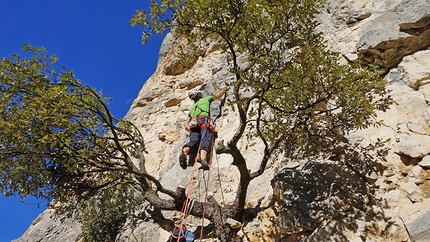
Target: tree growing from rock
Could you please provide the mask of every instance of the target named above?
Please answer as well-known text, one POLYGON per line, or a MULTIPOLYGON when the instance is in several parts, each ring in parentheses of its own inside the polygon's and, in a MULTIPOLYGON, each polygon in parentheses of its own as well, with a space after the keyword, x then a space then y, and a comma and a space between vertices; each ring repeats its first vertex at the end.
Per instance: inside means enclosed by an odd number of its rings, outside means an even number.
POLYGON ((134 196, 136 190, 141 191, 150 202, 158 204, 150 198, 154 196, 147 188, 157 187, 158 190, 175 197, 179 196, 174 192, 165 190, 155 178, 147 173, 144 167, 144 158, 145 148, 142 135, 136 127, 128 121, 114 119, 108 108, 108 98, 104 98, 101 93, 77 80, 72 72, 56 64, 58 56, 48 56, 46 50, 25 44, 23 48, 24 52, 30 52, 33 56, 23 58, 16 54, 0 60, 0 160, 0 189, 5 196, 17 195, 23 199, 28 196, 44 199, 59 212, 69 215, 74 214, 83 221, 83 230, 88 240, 101 241, 112 241, 127 218, 140 203, 141 198, 134 196), (137 167, 132 161, 133 157, 141 162, 137 167))
MULTIPOLYGON (((326 154, 337 156, 345 155, 348 150, 345 136, 350 130, 367 127, 373 123, 372 118, 376 109, 384 109, 388 100, 385 96, 385 82, 374 66, 362 66, 358 63, 340 64, 339 55, 328 50, 320 33, 316 31, 318 24, 314 17, 323 8, 325 1, 256 0, 240 1, 206 1, 192 0, 186 1, 172 0, 159 2, 152 1, 151 12, 137 11, 132 20, 132 25, 141 25, 143 29, 142 41, 146 42, 149 36, 171 30, 180 37, 186 37, 188 41, 187 47, 197 48, 200 42, 208 39, 221 43, 228 57, 228 64, 236 80, 225 84, 233 86, 232 97, 228 103, 238 114, 240 123, 231 139, 225 141, 221 139, 217 146, 217 153, 230 154, 233 158, 233 163, 240 172, 240 181, 234 203, 222 207, 212 198, 209 203, 207 216, 215 225, 217 235, 224 241, 232 238, 234 233, 225 223, 226 218, 242 219, 248 186, 252 180, 264 173, 271 158, 275 158, 282 154, 290 158, 326 154), (238 144, 247 134, 265 145, 260 160, 260 168, 255 171, 250 171, 238 144)), ((363 177, 373 169, 374 163, 368 160, 362 164, 346 164, 348 168, 363 177)), ((185 57, 185 63, 193 63, 193 57, 185 57)))
MULTIPOLYGON (((346 140, 344 136, 349 130, 368 126, 376 108, 383 108, 385 99, 377 98, 385 93, 384 82, 375 70, 355 64, 341 65, 338 55, 327 50, 322 37, 315 31, 317 26, 314 17, 323 5, 323 1, 271 1, 267 0, 231 1, 167 0, 159 2, 152 1, 150 14, 138 10, 130 23, 143 26, 143 42, 151 35, 171 30, 181 37, 187 37, 189 47, 194 48, 200 41, 208 38, 223 45, 235 80, 227 84, 233 87, 229 104, 239 115, 240 123, 231 139, 219 142, 216 153, 230 154, 241 176, 235 201, 222 207, 213 197, 209 197, 205 215, 214 225, 216 236, 223 241, 234 240, 236 230, 226 226, 227 217, 242 221, 248 186, 252 180, 264 173, 269 160, 284 155, 317 155, 322 152, 335 153, 346 140), (238 143, 243 138, 253 138, 264 144, 259 170, 250 172, 238 143)), ((17 55, 0 61, 0 105, 2 118, 0 124, 1 190, 6 195, 33 196, 47 199, 59 212, 74 213, 84 222, 84 232, 89 240, 104 240, 96 236, 104 233, 106 240, 113 239, 127 218, 144 219, 145 213, 137 213, 145 200, 150 205, 154 219, 167 228, 172 227, 172 221, 165 222, 161 215, 161 210, 180 211, 186 198, 184 189, 168 190, 157 179, 145 170, 145 148, 143 138, 138 129, 127 121, 114 119, 107 106, 108 101, 101 93, 76 81, 73 72, 56 66, 57 56, 48 57, 44 49, 24 45, 24 50, 34 53, 32 58, 23 58, 17 55), (118 210, 127 216, 107 216, 118 210)), ((203 204, 196 201, 189 214, 199 217, 203 215, 203 204)), ((183 57, 192 65, 192 58, 183 57)), ((359 173, 364 171, 355 169, 359 173)))

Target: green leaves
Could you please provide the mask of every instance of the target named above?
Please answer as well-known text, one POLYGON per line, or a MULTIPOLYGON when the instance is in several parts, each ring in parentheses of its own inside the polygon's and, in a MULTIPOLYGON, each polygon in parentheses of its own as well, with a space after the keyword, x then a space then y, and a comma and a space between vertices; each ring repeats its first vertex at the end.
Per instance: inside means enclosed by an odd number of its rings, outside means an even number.
POLYGON ((107 103, 110 99, 102 97, 101 93, 80 83, 75 77, 73 72, 62 68, 56 69, 57 56, 48 56, 45 50, 25 44, 23 50, 32 52, 32 57, 22 58, 18 55, 13 55, 0 61, 0 117, 0 190, 7 195, 17 194, 22 198, 29 195, 65 203, 71 202, 70 198, 97 194, 98 188, 107 186, 114 189, 116 184, 129 183, 129 179, 124 174, 131 171, 138 172, 137 168, 132 163, 125 147, 131 147, 135 153, 144 152, 143 138, 135 126, 128 122, 115 119, 109 111, 107 103))
POLYGON ((213 1, 191 0, 182 2, 178 1, 164 1, 156 6, 152 6, 150 16, 139 15, 140 22, 134 21, 144 28, 144 33, 149 35, 170 28, 188 39, 188 45, 193 45, 206 38, 210 38, 223 44, 230 55, 231 70, 236 77, 233 105, 237 106, 239 112, 245 113, 241 121, 253 130, 254 134, 270 144, 284 145, 285 149, 301 147, 314 153, 327 149, 343 138, 342 135, 355 128, 363 128, 370 125, 375 108, 384 108, 387 98, 382 98, 385 94, 385 82, 374 67, 366 67, 359 64, 341 64, 338 54, 328 51, 323 38, 316 30, 318 24, 315 20, 315 16, 325 4, 325 0, 285 0, 213 1), (174 21, 166 21, 165 16, 175 16, 174 21), (246 57, 246 63, 238 59, 246 57), (245 97, 244 90, 248 91, 245 97), (249 95, 250 90, 254 95, 249 95))
POLYGON ((91 242, 110 241, 115 241, 116 236, 123 226, 129 216, 134 212, 133 208, 137 207, 134 200, 135 194, 126 186, 119 186, 118 189, 108 189, 101 191, 98 198, 93 197, 85 204, 89 207, 81 208, 82 214, 80 215, 81 219, 83 234, 85 241, 91 242))
MULTIPOLYGON (((149 41, 149 37, 153 34, 162 34, 169 30, 173 24, 173 15, 177 9, 183 5, 183 1, 179 0, 163 0, 159 1, 155 0, 151 0, 150 9, 149 15, 146 11, 137 10, 130 21, 131 26, 141 26, 143 30, 142 37, 142 43, 146 43, 149 41)), ((178 14, 176 17, 177 18, 181 17, 178 14)))
MULTIPOLYGON (((339 55, 328 50, 324 39, 317 30, 316 16, 327 1, 323 0, 190 0, 184 1, 164 0, 160 2, 152 1, 151 11, 148 15, 138 12, 132 19, 132 26, 140 25, 143 29, 143 39, 147 40, 150 35, 172 30, 173 34, 186 40, 186 47, 192 50, 202 42, 215 41, 223 45, 222 49, 227 56, 228 64, 235 80, 227 84, 233 87, 228 103, 238 115, 240 122, 232 137, 220 151, 231 154, 241 175, 237 198, 234 205, 238 208, 234 213, 234 217, 239 217, 246 195, 248 182, 264 173, 269 160, 275 155, 282 154, 289 156, 339 156, 349 148, 345 136, 349 131, 371 125, 375 110, 386 108, 388 99, 385 95, 385 82, 376 68, 372 66, 363 66, 359 63, 342 64, 339 55), (244 135, 264 144, 260 166, 255 172, 251 172, 238 146, 244 135)), ((375 164, 372 160, 364 169, 368 170, 375 164)), ((225 231, 218 228, 218 237, 225 231)), ((352 167, 346 160, 345 166, 352 167)), ((360 164, 361 158, 356 160, 360 164)))

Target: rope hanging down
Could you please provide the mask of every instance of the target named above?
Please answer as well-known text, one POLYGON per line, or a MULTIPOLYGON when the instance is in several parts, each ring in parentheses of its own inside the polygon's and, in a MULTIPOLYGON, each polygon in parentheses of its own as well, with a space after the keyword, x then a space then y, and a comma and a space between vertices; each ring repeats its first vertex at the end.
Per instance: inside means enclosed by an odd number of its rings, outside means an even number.
MULTIPOLYGON (((203 237, 204 221, 205 217, 206 207, 206 204, 208 195, 208 191, 210 175, 210 168, 208 171, 208 175, 207 182, 204 176, 204 172, 203 171, 203 176, 205 183, 205 196, 203 208, 202 218, 202 222, 200 234, 200 241, 203 237)), ((209 164, 213 163, 212 162, 213 148, 214 139, 214 135, 212 135, 211 143, 210 148, 210 157, 208 160, 209 164)))
MULTIPOLYGON (((214 118, 213 123, 213 134, 211 139, 210 150, 210 155, 208 161, 209 164, 212 164, 213 150, 216 132, 215 127, 216 120, 221 117, 222 113, 222 108, 224 105, 226 101, 227 95, 224 95, 223 100, 222 98, 219 107, 219 111, 218 115, 214 118)), ((200 234, 200 240, 202 239, 203 235, 204 223, 206 208, 207 199, 208 195, 208 191, 210 174, 210 168, 208 171, 208 178, 206 182, 206 180, 203 172, 203 176, 205 183, 205 196, 203 210, 202 218, 202 222, 200 234)))
MULTIPOLYGON (((180 242, 181 237, 184 237, 183 234, 185 230, 185 219, 187 215, 191 208, 187 211, 189 200, 190 202, 190 195, 195 171, 198 158, 198 154, 200 153, 200 147, 199 145, 197 152, 196 158, 195 158, 191 175, 190 182, 189 180, 187 195, 181 210, 181 217, 178 234, 177 238, 177 242, 180 242)), ((202 239, 203 235, 204 223, 208 193, 209 182, 210 174, 210 168, 208 171, 208 176, 207 181, 204 176, 204 170, 203 173, 203 178, 205 182, 205 197, 203 205, 202 220, 202 224, 200 234, 200 240, 202 239)), ((212 162, 213 149, 215 137, 215 128, 209 123, 209 119, 207 119, 206 124, 208 130, 210 126, 212 126, 214 130, 212 132, 213 134, 211 138, 210 150, 208 160, 209 164, 213 163, 212 162)), ((225 103, 227 94, 223 96, 225 97, 221 101, 219 107, 220 109, 218 114, 213 121, 214 125, 216 120, 221 117, 222 111, 222 107, 225 103)), ((170 240, 172 242, 173 233, 170 240)))
MULTIPOLYGON (((193 180, 194 180, 194 175, 198 161, 198 155, 197 155, 194 161, 193 167, 190 179, 187 190, 187 195, 183 206, 181 210, 181 222, 179 228, 177 239, 177 242, 179 242, 185 230, 185 219, 188 213, 187 212, 188 202, 189 204, 193 180)), ((208 171, 208 176, 207 181, 204 176, 204 172, 203 170, 203 175, 205 187, 205 199, 203 203, 202 224, 200 234, 200 240, 203 237, 204 221, 206 209, 206 205, 208 193, 208 189, 210 174, 210 168, 208 171)), ((210 152, 208 152, 209 156, 208 162, 211 164, 211 159, 213 152, 214 135, 212 135, 210 147, 210 152)), ((197 151, 197 154, 199 154, 200 150, 200 145, 197 151)), ((207 127, 209 127, 209 124, 207 123, 207 127)))
MULTIPOLYGON (((198 156, 196 156, 193 166, 193 167, 190 180, 188 186, 187 191, 187 195, 182 208, 181 211, 181 217, 178 234, 177 238, 177 242, 180 242, 181 234, 182 236, 185 228, 185 219, 187 214, 187 210, 189 199, 190 201, 190 196, 192 185, 193 180, 197 162, 198 156)), ((197 151, 197 155, 200 151, 200 146, 197 151)))

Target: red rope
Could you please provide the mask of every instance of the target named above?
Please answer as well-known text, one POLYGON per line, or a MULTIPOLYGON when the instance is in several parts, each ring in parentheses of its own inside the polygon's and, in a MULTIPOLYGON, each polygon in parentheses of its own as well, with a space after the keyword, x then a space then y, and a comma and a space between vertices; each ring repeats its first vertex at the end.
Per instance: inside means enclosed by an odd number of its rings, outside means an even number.
MULTIPOLYGON (((194 180, 194 175, 196 168, 196 166, 200 151, 200 146, 199 146, 196 157, 194 161, 191 177, 188 186, 187 196, 183 206, 181 210, 182 215, 181 216, 181 223, 179 227, 177 242, 179 242, 181 237, 182 231, 185 226, 185 218, 192 186, 193 178, 194 180)), ((203 235, 204 221, 206 209, 206 205, 208 194, 208 189, 210 174, 210 168, 208 171, 208 177, 207 182, 205 178, 204 180, 205 184, 205 189, 206 191, 202 217, 202 223, 200 235, 201 240, 203 235)), ((209 152, 207 153, 211 155, 210 156, 208 160, 209 164, 211 163, 211 159, 213 152, 214 133, 211 131, 209 127, 204 127, 208 129, 208 132, 212 132, 212 135, 210 149, 210 154, 209 152)), ((204 175, 204 170, 203 172, 203 177, 204 175)))
MULTIPOLYGON (((188 185, 188 189, 186 199, 182 208, 181 213, 182 213, 181 218, 181 223, 179 229, 180 229, 178 235, 177 242, 181 241, 180 240, 181 234, 183 229, 185 225, 185 222, 186 210, 188 206, 188 203, 191 191, 192 185, 193 180, 197 162, 198 158, 198 155, 200 151, 200 147, 199 146, 197 153, 194 163, 190 180, 188 185)), ((182 150, 181 152, 183 152, 182 150)))

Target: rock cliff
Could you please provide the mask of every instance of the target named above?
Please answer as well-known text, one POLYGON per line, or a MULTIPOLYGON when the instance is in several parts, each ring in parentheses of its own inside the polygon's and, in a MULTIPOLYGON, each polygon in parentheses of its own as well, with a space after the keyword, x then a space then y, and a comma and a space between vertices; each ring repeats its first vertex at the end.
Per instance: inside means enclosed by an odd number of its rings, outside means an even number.
MULTIPOLYGON (((346 61, 362 60, 382 66, 385 71, 392 102, 386 112, 378 112, 376 119, 382 121, 380 126, 355 131, 349 135, 350 141, 368 150, 368 154, 357 154, 373 156, 377 146, 385 150, 385 159, 381 160, 381 173, 370 174, 365 178, 375 186, 370 190, 362 185, 360 177, 356 177, 347 169, 340 167, 330 159, 314 160, 311 165, 305 161, 271 160, 264 175, 251 182, 248 192, 247 208, 255 208, 254 219, 244 224, 238 234, 246 241, 381 241, 430 241, 430 140, 430 49, 430 0, 331 0, 329 4, 330 11, 318 16, 321 27, 330 49, 341 53, 346 61), (370 201, 367 194, 371 192, 377 198, 370 201), (274 207, 275 200, 279 207, 274 207)), ((187 140, 187 134, 182 126, 192 101, 187 98, 187 91, 198 86, 207 94, 215 92, 213 82, 221 87, 232 78, 227 68, 226 59, 216 43, 204 43, 201 49, 195 52, 196 62, 189 70, 183 66, 175 54, 181 42, 169 33, 163 42, 160 52, 157 70, 145 83, 125 118, 136 124, 144 135, 148 152, 146 158, 148 171, 156 176, 166 188, 175 189, 178 185, 187 186, 192 169, 182 170, 178 162, 178 155, 182 146, 187 140)), ((52 211, 48 209, 37 218, 23 236, 15 241, 80 241, 80 232, 79 224, 72 220, 61 221, 50 216, 52 211)), ((214 155, 211 169, 209 191, 222 204, 228 204, 234 199, 235 193, 237 170, 231 166, 231 157, 224 155, 214 155)), ((127 229, 118 237, 117 241, 168 241, 169 233, 150 221, 146 221, 134 229, 127 229)), ((221 117, 216 122, 219 138, 229 138, 238 123, 235 112, 215 101, 212 105, 212 115, 221 117)), ((244 151, 251 170, 258 168, 257 159, 261 152, 261 145, 251 140, 242 140, 240 148, 244 151)), ((203 171, 199 171, 195 176, 192 197, 201 201, 204 196, 203 171)), ((201 223, 199 219, 189 218, 189 229, 194 230, 201 223)), ((180 214, 172 212, 163 215, 172 218, 180 214)))

